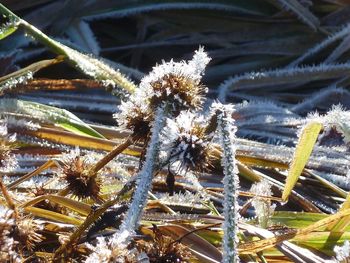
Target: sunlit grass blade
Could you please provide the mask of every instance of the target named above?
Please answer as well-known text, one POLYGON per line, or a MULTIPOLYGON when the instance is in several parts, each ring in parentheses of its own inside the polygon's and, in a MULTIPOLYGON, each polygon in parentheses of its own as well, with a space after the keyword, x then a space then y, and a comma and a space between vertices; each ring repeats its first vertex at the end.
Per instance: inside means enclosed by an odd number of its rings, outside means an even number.
POLYGON ((277 235, 274 237, 259 241, 251 242, 244 243, 239 246, 239 252, 243 254, 256 253, 272 247, 281 242, 285 240, 289 240, 293 238, 300 238, 304 237, 310 233, 317 230, 322 229, 350 215, 350 209, 346 209, 343 211, 341 211, 333 215, 330 215, 325 218, 320 220, 315 223, 304 228, 298 230, 292 229, 283 234, 277 235))
POLYGON ((19 24, 19 20, 15 18, 10 18, 10 21, 4 24, 0 27, 0 40, 4 39, 5 38, 13 33, 17 30, 19 24))
POLYGON ((33 74, 41 69, 42 69, 51 65, 56 64, 62 61, 62 57, 57 57, 59 58, 54 59, 38 61, 26 67, 2 77, 0 77, 0 95, 8 91, 15 91, 17 85, 26 83, 29 80, 33 78, 33 74))
POLYGON ((35 207, 25 207, 24 210, 25 211, 30 214, 33 215, 51 220, 57 221, 57 222, 69 224, 79 225, 83 222, 82 221, 75 218, 51 211, 35 207))
POLYGON ((101 60, 88 55, 83 54, 51 38, 42 32, 37 28, 25 21, 21 19, 0 3, 0 12, 5 15, 7 15, 11 18, 20 20, 19 24, 26 30, 28 34, 38 41, 45 45, 57 54, 65 56, 68 60, 70 62, 78 68, 81 72, 94 79, 99 80, 107 85, 118 86, 124 89, 129 92, 133 92, 135 90, 136 86, 121 73, 117 70, 114 69, 101 60))
POLYGON ((15 112, 25 114, 32 116, 37 119, 41 122, 47 123, 51 123, 63 128, 76 134, 94 137, 100 138, 104 138, 103 136, 81 120, 75 115, 68 111, 63 109, 34 102, 21 100, 11 99, 4 99, 0 101, 0 109, 5 112, 15 112))
POLYGON ((311 122, 306 125, 301 131, 300 137, 294 154, 292 162, 290 166, 285 185, 282 195, 282 200, 287 201, 289 196, 305 166, 312 152, 315 143, 322 128, 322 124, 315 122, 311 122))
POLYGON ((35 198, 20 205, 21 208, 32 206, 44 200, 48 200, 59 204, 85 216, 89 214, 91 210, 90 206, 82 202, 76 201, 72 199, 66 197, 54 195, 43 195, 45 196, 40 196, 35 198))

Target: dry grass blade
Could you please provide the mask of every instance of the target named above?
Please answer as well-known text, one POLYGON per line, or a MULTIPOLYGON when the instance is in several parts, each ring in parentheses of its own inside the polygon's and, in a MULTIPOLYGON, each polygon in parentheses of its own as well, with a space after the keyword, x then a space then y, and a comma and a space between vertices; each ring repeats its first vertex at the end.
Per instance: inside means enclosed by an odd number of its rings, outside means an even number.
POLYGON ((282 196, 282 201, 287 201, 289 195, 297 181, 305 166, 310 156, 314 146, 322 127, 322 124, 314 122, 310 122, 306 126, 302 128, 300 136, 294 155, 292 162, 290 166, 284 189, 282 196))

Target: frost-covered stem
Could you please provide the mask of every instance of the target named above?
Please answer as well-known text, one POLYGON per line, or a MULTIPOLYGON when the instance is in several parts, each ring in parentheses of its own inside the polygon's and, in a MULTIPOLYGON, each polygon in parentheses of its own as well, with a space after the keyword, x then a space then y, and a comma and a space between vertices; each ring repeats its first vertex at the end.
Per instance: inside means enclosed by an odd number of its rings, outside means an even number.
POLYGON ((115 235, 115 238, 111 241, 117 244, 114 245, 122 245, 126 243, 131 235, 137 227, 140 221, 143 210, 147 202, 148 196, 148 191, 150 190, 152 183, 153 174, 158 164, 158 160, 160 148, 160 134, 165 124, 165 119, 167 108, 159 107, 156 112, 155 116, 155 120, 151 131, 152 135, 147 149, 146 158, 142 168, 138 175, 136 186, 132 201, 124 220, 119 230, 115 235))
POLYGON ((231 116, 231 111, 226 110, 224 106, 218 112, 218 126, 220 137, 220 143, 223 151, 222 164, 225 176, 223 180, 224 186, 224 217, 225 219, 223 227, 224 231, 223 244, 223 263, 230 263, 239 261, 237 249, 237 232, 238 210, 238 204, 237 200, 238 192, 238 180, 237 169, 235 161, 235 155, 236 151, 234 143, 236 127, 231 116))

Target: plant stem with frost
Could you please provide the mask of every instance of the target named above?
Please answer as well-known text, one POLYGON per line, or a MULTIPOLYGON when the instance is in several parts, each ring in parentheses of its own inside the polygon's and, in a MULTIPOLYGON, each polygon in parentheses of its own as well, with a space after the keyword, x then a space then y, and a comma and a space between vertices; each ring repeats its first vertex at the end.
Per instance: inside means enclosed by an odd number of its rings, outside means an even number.
POLYGON ((159 140, 161 131, 165 124, 166 107, 159 107, 156 112, 155 119, 151 132, 152 133, 150 141, 147 149, 146 158, 143 166, 141 170, 138 175, 136 189, 133 196, 132 202, 127 213, 123 222, 119 230, 116 234, 112 241, 112 242, 122 246, 126 242, 137 227, 139 223, 141 218, 142 212, 147 202, 148 195, 148 191, 150 190, 152 183, 153 174, 157 166, 160 148, 160 140, 159 140))
POLYGON ((225 219, 223 227, 224 231, 223 244, 223 263, 239 262, 237 247, 237 237, 238 205, 237 199, 238 193, 238 173, 235 161, 235 155, 236 151, 234 143, 236 127, 231 116, 232 111, 227 106, 219 105, 218 114, 217 118, 218 122, 218 128, 220 136, 220 143, 223 151, 222 164, 225 176, 223 180, 224 186, 224 217, 225 219))

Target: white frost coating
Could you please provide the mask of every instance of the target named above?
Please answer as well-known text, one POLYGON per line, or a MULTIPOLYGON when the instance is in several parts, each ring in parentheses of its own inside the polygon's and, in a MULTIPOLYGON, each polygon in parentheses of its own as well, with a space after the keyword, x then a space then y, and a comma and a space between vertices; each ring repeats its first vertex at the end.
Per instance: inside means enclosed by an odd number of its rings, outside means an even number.
POLYGON ((337 77, 342 76, 347 74, 346 71, 350 70, 350 63, 345 63, 341 64, 320 64, 316 66, 310 66, 290 68, 285 68, 265 71, 259 72, 252 72, 230 78, 224 81, 219 87, 219 91, 218 98, 221 102, 225 101, 228 90, 233 87, 237 90, 240 88, 256 87, 260 87, 264 85, 274 85, 288 83, 292 82, 305 81, 305 77, 309 81, 318 80, 337 77))
POLYGON ((160 145, 160 135, 165 123, 165 119, 164 108, 158 108, 156 114, 154 123, 151 131, 152 133, 150 141, 147 149, 146 158, 142 168, 138 175, 138 178, 136 184, 136 189, 133 196, 132 202, 124 219, 118 231, 107 241, 103 239, 99 239, 97 246, 89 248, 94 251, 86 260, 87 263, 98 262, 108 262, 114 255, 118 255, 117 251, 123 250, 127 245, 131 236, 138 226, 143 210, 147 202, 148 196, 148 192, 151 188, 153 175, 155 169, 158 162, 158 158, 160 145))
POLYGON ((326 39, 315 46, 306 51, 305 53, 287 66, 287 68, 292 68, 296 66, 311 56, 317 53, 331 44, 336 41, 350 34, 350 24, 347 24, 345 27, 338 32, 330 36, 326 39))
MULTIPOLYGON (((125 129, 128 123, 128 119, 132 119, 139 116, 151 116, 153 111, 150 106, 150 99, 154 96, 158 97, 161 96, 161 92, 155 92, 151 84, 162 79, 167 75, 172 74, 176 76, 180 76, 191 79, 198 85, 204 73, 204 69, 211 59, 208 56, 201 46, 195 53, 192 60, 187 61, 175 62, 172 60, 153 67, 153 70, 146 76, 142 78, 139 88, 134 91, 129 97, 127 101, 122 101, 120 106, 118 106, 117 112, 114 116, 117 120, 120 127, 125 129)), ((174 98, 182 105, 186 106, 186 102, 179 97, 174 98)), ((168 94, 172 92, 169 87, 166 87, 168 94)))
POLYGON ((331 128, 335 128, 343 137, 344 142, 349 145, 350 141, 350 111, 343 109, 341 105, 334 105, 331 110, 326 113, 328 114, 322 115, 317 114, 319 113, 315 113, 308 115, 308 121, 316 121, 321 122, 324 126, 325 130, 324 134, 326 135, 330 132, 331 128))
POLYGON ((148 192, 151 188, 153 175, 155 169, 158 163, 158 159, 160 148, 160 133, 164 126, 165 122, 165 115, 163 108, 158 108, 155 119, 154 124, 152 128, 152 133, 151 137, 150 142, 147 149, 146 158, 142 168, 138 175, 138 178, 136 184, 136 189, 130 206, 124 220, 121 225, 119 231, 115 234, 113 236, 111 241, 114 246, 121 246, 126 245, 130 236, 135 230, 138 226, 143 210, 147 202, 148 196, 148 192))
POLYGON ((267 180, 263 180, 259 182, 254 184, 253 184, 250 190, 255 195, 252 200, 252 205, 255 209, 255 213, 258 218, 259 223, 262 228, 267 228, 268 226, 268 222, 271 216, 272 216, 276 206, 275 205, 271 205, 271 201, 268 199, 262 197, 267 197, 272 196, 271 185, 267 180))
POLYGON ((0 84, 0 94, 1 94, 6 91, 8 91, 14 88, 18 85, 20 84, 24 84, 29 80, 33 79, 33 73, 34 72, 28 71, 23 74, 19 76, 12 77, 5 81, 4 83, 0 84))
POLYGON ((153 96, 159 96, 160 94, 154 93, 153 88, 151 84, 157 81, 162 79, 165 75, 173 74, 177 76, 182 76, 191 79, 198 84, 200 81, 204 73, 204 69, 211 59, 210 59, 202 46, 196 52, 192 59, 188 61, 175 62, 172 60, 168 62, 163 61, 163 63, 154 67, 152 71, 146 76, 141 80, 140 86, 140 90, 144 92, 144 97, 149 98, 153 96))
POLYGON ((297 113, 302 112, 307 112, 311 110, 315 107, 320 104, 328 101, 330 97, 334 97, 348 95, 350 98, 350 92, 342 88, 338 88, 334 85, 331 86, 323 89, 316 92, 307 98, 307 99, 300 103, 295 105, 291 108, 292 111, 297 113))
POLYGON ((239 183, 238 172, 236 164, 235 155, 236 154, 235 139, 236 126, 232 117, 232 108, 228 105, 225 106, 216 102, 212 107, 218 111, 218 126, 220 138, 220 142, 223 152, 222 160, 221 160, 225 176, 223 180, 224 188, 224 216, 225 220, 223 226, 224 231, 223 244, 223 263, 228 263, 239 262, 237 247, 238 239, 237 235, 238 229, 238 211, 239 207, 237 202, 239 183))
POLYGON ((94 14, 83 17, 88 21, 99 20, 105 18, 112 18, 110 17, 119 18, 126 17, 143 13, 152 11, 163 10, 185 10, 202 9, 215 10, 227 12, 239 12, 248 13, 252 15, 261 15, 261 13, 243 8, 227 4, 215 3, 184 3, 179 2, 175 3, 164 3, 146 4, 138 6, 121 9, 115 9, 112 11, 107 10, 104 12, 99 12, 98 14, 94 14))
POLYGON ((296 0, 278 0, 278 1, 283 8, 288 11, 292 11, 299 19, 315 31, 316 31, 320 23, 317 17, 306 8, 300 3, 296 0))
POLYGON ((343 245, 344 246, 335 246, 334 249, 334 253, 335 251, 337 261, 340 262, 346 261, 350 259, 350 244, 349 240, 346 240, 343 245))

